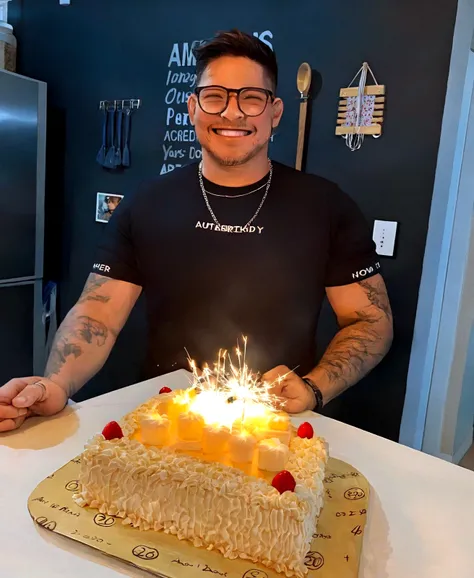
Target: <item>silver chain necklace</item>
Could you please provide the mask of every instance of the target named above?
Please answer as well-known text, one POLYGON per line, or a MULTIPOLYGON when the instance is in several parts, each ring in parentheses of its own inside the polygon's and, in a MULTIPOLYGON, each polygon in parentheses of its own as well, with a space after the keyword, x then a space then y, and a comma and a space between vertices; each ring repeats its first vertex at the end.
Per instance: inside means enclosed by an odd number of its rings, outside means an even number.
POLYGON ((205 190, 207 195, 210 195, 214 197, 225 198, 240 198, 248 196, 257 192, 261 190, 265 187, 266 187, 267 183, 265 183, 253 190, 246 193, 241 194, 237 195, 228 195, 213 193, 207 190, 205 190))
MULTIPOLYGON (((273 165, 269 159, 269 175, 268 180, 266 184, 266 189, 262 199, 256 211, 252 217, 248 222, 243 228, 245 229, 251 225, 258 215, 267 197, 270 187, 272 178, 273 170, 273 165)), ((202 160, 199 165, 198 174, 199 181, 202 193, 207 207, 212 217, 215 224, 221 229, 221 225, 214 213, 210 205, 209 201, 203 181, 202 168, 202 160)))

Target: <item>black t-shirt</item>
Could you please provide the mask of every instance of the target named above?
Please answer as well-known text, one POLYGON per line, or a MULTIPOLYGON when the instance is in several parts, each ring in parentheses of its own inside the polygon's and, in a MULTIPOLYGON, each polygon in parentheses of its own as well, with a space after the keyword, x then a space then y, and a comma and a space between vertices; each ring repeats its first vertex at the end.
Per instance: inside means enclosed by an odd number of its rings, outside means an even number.
POLYGON ((188 366, 185 348, 198 363, 208 362, 212 366, 220 348, 232 350, 244 334, 248 337, 248 361, 254 371, 264 371, 283 363, 302 375, 314 366, 316 329, 326 287, 346 285, 376 275, 380 267, 369 227, 354 201, 334 184, 317 176, 301 172, 275 162, 272 181, 265 203, 252 225, 244 229, 262 201, 268 176, 250 186, 236 188, 217 186, 204 179, 210 205, 221 227, 216 225, 204 200, 198 179, 198 164, 192 164, 143 184, 135 194, 123 200, 108 223, 92 271, 96 273, 142 286, 146 300, 148 324, 148 356, 146 376, 150 377, 188 366))

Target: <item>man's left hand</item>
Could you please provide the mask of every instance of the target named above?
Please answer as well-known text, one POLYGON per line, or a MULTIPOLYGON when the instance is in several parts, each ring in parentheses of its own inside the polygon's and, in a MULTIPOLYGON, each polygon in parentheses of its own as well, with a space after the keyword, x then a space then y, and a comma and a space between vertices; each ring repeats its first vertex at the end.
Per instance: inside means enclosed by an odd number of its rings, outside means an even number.
POLYGON ((316 404, 315 395, 311 389, 302 379, 286 366, 278 366, 263 375, 262 379, 273 386, 268 393, 278 396, 282 399, 282 408, 289 413, 296 414, 308 410, 312 410, 316 404))

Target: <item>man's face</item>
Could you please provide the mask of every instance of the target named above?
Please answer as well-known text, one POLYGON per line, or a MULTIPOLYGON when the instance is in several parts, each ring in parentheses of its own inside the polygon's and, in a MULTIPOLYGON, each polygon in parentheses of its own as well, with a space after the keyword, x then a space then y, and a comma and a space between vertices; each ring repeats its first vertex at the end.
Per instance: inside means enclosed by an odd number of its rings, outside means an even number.
POLYGON ((116 209, 119 203, 120 199, 112 197, 108 197, 106 201, 108 209, 111 213, 116 209))
MULTIPOLYGON (((258 116, 247 116, 238 108, 236 93, 231 93, 227 108, 220 114, 209 114, 203 111, 199 105, 196 94, 191 95, 188 101, 188 108, 191 121, 195 128, 197 137, 203 149, 222 165, 232 166, 242 164, 253 158, 259 153, 267 155, 268 144, 272 131, 279 123, 283 110, 283 103, 279 98, 273 101, 269 98, 264 112, 258 116)), ((217 59, 210 63, 200 79, 199 86, 203 87, 216 85, 234 89, 245 87, 259 88, 273 90, 270 82, 266 75, 263 67, 252 60, 242 57, 225 56, 217 59)))

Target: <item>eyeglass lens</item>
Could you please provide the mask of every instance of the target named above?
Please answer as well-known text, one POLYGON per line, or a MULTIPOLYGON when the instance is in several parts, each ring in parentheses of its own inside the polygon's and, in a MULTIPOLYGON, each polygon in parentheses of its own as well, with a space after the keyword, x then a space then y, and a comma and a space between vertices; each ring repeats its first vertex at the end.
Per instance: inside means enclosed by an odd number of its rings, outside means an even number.
MULTIPOLYGON (((204 111, 209 114, 220 114, 226 109, 228 102, 228 93, 225 89, 218 87, 205 87, 200 91, 199 98, 200 105, 204 111)), ((253 89, 245 89, 237 95, 238 101, 238 105, 241 111, 248 116, 258 116, 263 112, 267 104, 268 96, 266 92, 253 89)))

